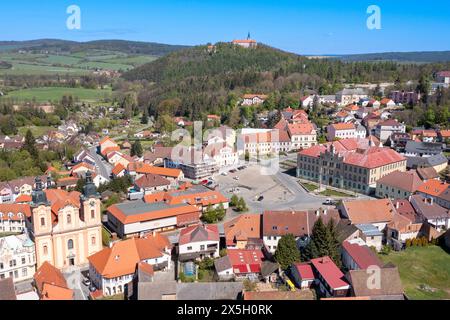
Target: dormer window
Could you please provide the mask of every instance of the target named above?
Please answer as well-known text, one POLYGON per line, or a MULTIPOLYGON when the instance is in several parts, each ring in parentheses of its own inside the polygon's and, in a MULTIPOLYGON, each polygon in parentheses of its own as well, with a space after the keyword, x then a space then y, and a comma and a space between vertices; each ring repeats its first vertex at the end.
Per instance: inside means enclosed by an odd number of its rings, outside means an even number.
POLYGON ((14 214, 11 212, 8 213, 8 218, 11 219, 14 217, 14 214))

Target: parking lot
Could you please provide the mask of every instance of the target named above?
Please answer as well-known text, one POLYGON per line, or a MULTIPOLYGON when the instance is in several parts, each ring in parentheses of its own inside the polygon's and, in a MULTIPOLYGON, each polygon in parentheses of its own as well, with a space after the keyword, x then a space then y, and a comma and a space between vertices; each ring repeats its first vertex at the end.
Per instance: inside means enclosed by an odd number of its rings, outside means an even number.
POLYGON ((226 176, 220 175, 216 176, 215 179, 219 186, 219 191, 229 198, 234 194, 244 198, 249 208, 249 212, 260 213, 261 206, 265 206, 267 207, 292 201, 295 197, 293 193, 289 190, 273 176, 262 175, 260 166, 253 165, 241 170, 239 170, 233 173, 231 172, 226 176))

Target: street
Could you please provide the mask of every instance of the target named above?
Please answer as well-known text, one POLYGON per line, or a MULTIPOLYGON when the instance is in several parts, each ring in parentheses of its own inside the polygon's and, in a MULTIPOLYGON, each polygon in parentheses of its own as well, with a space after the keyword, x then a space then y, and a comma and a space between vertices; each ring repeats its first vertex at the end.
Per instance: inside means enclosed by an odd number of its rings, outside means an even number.
POLYGON ((96 170, 104 177, 108 179, 110 179, 112 171, 112 166, 104 160, 102 156, 97 153, 97 147, 93 147, 89 148, 89 154, 93 157, 96 163, 95 166, 96 166, 96 170))

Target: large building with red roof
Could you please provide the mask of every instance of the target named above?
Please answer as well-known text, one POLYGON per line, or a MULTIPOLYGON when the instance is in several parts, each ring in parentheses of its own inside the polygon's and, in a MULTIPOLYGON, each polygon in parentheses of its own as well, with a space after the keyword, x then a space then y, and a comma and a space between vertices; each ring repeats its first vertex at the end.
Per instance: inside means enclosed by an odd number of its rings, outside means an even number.
POLYGON ((343 297, 347 296, 350 286, 346 280, 344 275, 341 271, 331 259, 329 256, 323 257, 310 260, 316 277, 320 295, 324 297, 343 297))
POLYGON ((315 146, 302 151, 298 155, 297 176, 304 179, 313 181, 343 189, 352 190, 360 193, 369 194, 375 190, 377 181, 381 178, 394 171, 406 171, 406 159, 401 155, 392 149, 379 146, 379 142, 373 136, 366 139, 346 139, 315 146))

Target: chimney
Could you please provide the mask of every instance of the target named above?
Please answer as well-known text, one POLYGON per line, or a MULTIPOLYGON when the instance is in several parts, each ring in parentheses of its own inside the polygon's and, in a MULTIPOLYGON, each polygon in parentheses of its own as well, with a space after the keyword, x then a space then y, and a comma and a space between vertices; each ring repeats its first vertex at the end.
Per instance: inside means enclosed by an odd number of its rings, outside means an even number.
POLYGON ((156 237, 156 231, 153 231, 152 234, 153 237, 156 237))
POLYGON ((320 215, 320 210, 316 210, 316 216, 319 217, 320 215))
POLYGON ((400 205, 400 201, 397 201, 396 205, 396 209, 399 209, 400 205))

